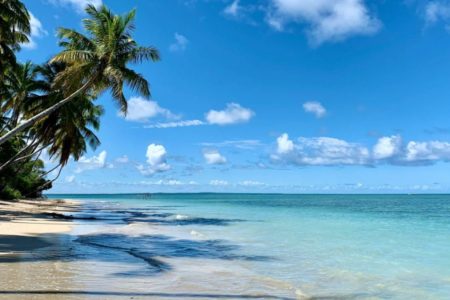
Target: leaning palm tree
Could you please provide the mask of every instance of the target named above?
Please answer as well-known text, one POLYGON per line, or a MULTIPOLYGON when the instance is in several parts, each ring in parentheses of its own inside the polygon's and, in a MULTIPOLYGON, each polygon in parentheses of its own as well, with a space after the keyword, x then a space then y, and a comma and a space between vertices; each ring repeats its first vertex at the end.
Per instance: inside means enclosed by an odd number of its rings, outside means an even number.
MULTIPOLYGON (((55 178, 46 181, 33 192, 38 192, 49 187, 59 177, 64 166, 68 163, 71 158, 76 161, 87 152, 88 145, 93 151, 101 144, 94 132, 99 130, 100 122, 100 118, 103 113, 102 106, 94 104, 92 95, 86 94, 79 94, 75 101, 70 102, 53 112, 43 120, 32 127, 32 134, 39 137, 39 144, 44 145, 34 152, 33 155, 39 157, 41 151, 45 148, 48 155, 56 164, 52 169, 43 174, 43 177, 54 170, 59 169, 55 178)), ((61 97, 62 90, 56 90, 52 88, 54 82, 60 73, 64 71, 67 67, 63 63, 44 64, 38 69, 44 83, 46 83, 43 88, 44 95, 36 97, 25 105, 27 113, 35 114, 58 102, 61 97)))
MULTIPOLYGON (((66 165, 71 157, 76 161, 86 153, 88 144, 94 151, 100 143, 98 137, 94 134, 94 130, 98 131, 100 126, 100 118, 104 111, 102 106, 94 104, 92 95, 85 93, 77 96, 76 100, 68 103, 52 113, 42 121, 37 123, 33 128, 33 134, 39 136, 40 143, 45 146, 50 157, 58 159, 58 164, 62 167, 66 165)), ((46 64, 38 69, 40 73, 47 85, 44 89, 47 92, 41 97, 37 97, 26 106, 27 113, 36 114, 59 101, 63 92, 59 90, 52 89, 52 84, 56 79, 60 73, 64 71, 67 67, 61 63, 54 63, 52 64, 46 64)))
POLYGON ((18 0, 0 0, 0 78, 4 72, 4 70, 14 65, 16 61, 14 52, 20 49, 20 44, 28 42, 28 34, 30 34, 30 29, 29 14, 26 8, 22 2, 18 0))
POLYGON ((48 116, 67 103, 75 100, 79 95, 88 93, 97 97, 106 90, 110 90, 113 98, 119 105, 121 111, 126 115, 127 109, 127 102, 123 92, 124 84, 128 85, 131 89, 146 97, 150 96, 149 82, 140 75, 128 67, 128 63, 138 63, 148 60, 159 61, 159 54, 156 48, 139 46, 132 36, 134 28, 135 9, 122 16, 113 14, 106 6, 102 6, 98 9, 90 4, 86 9, 89 18, 83 20, 84 27, 88 34, 86 35, 71 29, 59 28, 58 35, 61 40, 60 45, 65 49, 52 59, 50 63, 61 62, 67 64, 67 68, 59 74, 55 81, 55 87, 63 89, 65 98, 54 105, 28 119, 0 137, 0 145, 22 131, 48 116))
POLYGON ((44 83, 37 78, 38 72, 37 66, 29 62, 22 64, 18 64, 10 69, 5 76, 3 83, 4 84, 3 88, 0 92, 0 99, 3 99, 0 103, 0 113, 4 116, 9 115, 8 127, 13 128, 17 125, 20 116, 25 113, 23 106, 41 91, 44 83))

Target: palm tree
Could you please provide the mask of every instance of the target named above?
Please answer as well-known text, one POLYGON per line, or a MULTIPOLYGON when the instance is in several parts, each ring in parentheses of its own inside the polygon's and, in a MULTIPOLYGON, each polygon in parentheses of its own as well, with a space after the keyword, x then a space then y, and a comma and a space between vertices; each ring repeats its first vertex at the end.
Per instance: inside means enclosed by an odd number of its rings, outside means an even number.
MULTIPOLYGON (((62 167, 66 165, 71 157, 76 160, 86 153, 88 144, 94 151, 100 144, 98 137, 94 134, 93 130, 99 130, 100 124, 100 117, 104 111, 102 106, 93 104, 94 96, 86 93, 78 95, 75 101, 68 103, 52 113, 42 121, 36 124, 33 128, 33 133, 40 137, 40 143, 47 147, 48 154, 52 157, 57 157, 59 162, 62 167)), ((56 90, 52 89, 53 83, 61 72, 67 68, 63 63, 54 63, 41 66, 39 70, 47 87, 45 96, 36 98, 27 105, 27 111, 31 114, 36 114, 40 111, 52 106, 59 101, 63 94, 62 90, 56 90)))
POLYGON ((29 14, 26 8, 22 2, 18 0, 0 0, 0 78, 6 69, 14 65, 16 61, 14 51, 20 50, 20 44, 28 42, 28 36, 30 33, 30 29, 29 14))
POLYGON ((48 116, 67 103, 75 100, 79 96, 87 93, 96 97, 106 90, 110 90, 113 98, 118 104, 123 113, 127 113, 127 102, 123 92, 124 83, 128 85, 131 89, 146 97, 150 96, 149 84, 143 76, 128 68, 128 63, 140 63, 147 60, 159 61, 159 54, 156 48, 139 46, 132 36, 134 28, 135 9, 122 16, 113 14, 106 6, 102 6, 98 9, 90 4, 86 9, 89 18, 83 20, 84 27, 88 35, 70 29, 60 28, 58 34, 61 40, 60 45, 65 49, 52 59, 51 63, 61 62, 66 64, 67 68, 58 75, 55 81, 55 87, 64 91, 65 98, 54 105, 26 120, 7 133, 0 137, 0 145, 22 131, 48 116))
POLYGON ((3 99, 3 103, 0 101, 0 113, 4 116, 9 113, 9 122, 7 123, 8 127, 13 128, 17 125, 20 115, 25 113, 23 105, 39 94, 36 93, 43 89, 43 82, 37 79, 38 71, 37 67, 29 61, 24 64, 18 64, 12 68, 5 76, 4 81, 4 86, 0 94, 0 99, 3 99))
MULTIPOLYGON (((0 128, 0 132, 13 128, 18 124, 20 118, 27 114, 26 107, 27 102, 31 102, 35 98, 40 96, 37 94, 45 88, 45 82, 38 80, 38 68, 30 62, 23 64, 17 64, 11 66, 3 79, 0 91, 0 113, 2 116, 2 120, 0 128)), ((8 157, 6 162, 0 160, 0 171, 10 164, 16 161, 21 161, 36 149, 39 141, 36 135, 30 134, 30 131, 20 133, 20 138, 27 141, 26 145, 12 157, 8 157)))
MULTIPOLYGON (((85 94, 81 94, 77 96, 75 101, 68 103, 52 113, 42 121, 33 126, 33 134, 39 137, 39 143, 44 146, 39 149, 46 148, 48 154, 50 158, 56 161, 56 166, 42 176, 44 176, 58 168, 57 176, 54 179, 47 181, 34 192, 46 188, 54 182, 59 176, 63 167, 68 163, 71 157, 76 161, 87 152, 88 146, 94 150, 101 144, 98 138, 95 134, 93 130, 99 130, 100 122, 100 118, 104 111, 102 106, 94 104, 92 95, 85 94)), ((52 86, 58 75, 66 69, 65 65, 61 63, 52 63, 38 68, 42 78, 42 82, 46 82, 46 87, 43 88, 45 94, 30 101, 25 107, 27 112, 31 114, 35 114, 58 102, 61 97, 62 91, 53 89, 52 86)), ((33 155, 39 155, 41 150, 37 150, 33 155)))

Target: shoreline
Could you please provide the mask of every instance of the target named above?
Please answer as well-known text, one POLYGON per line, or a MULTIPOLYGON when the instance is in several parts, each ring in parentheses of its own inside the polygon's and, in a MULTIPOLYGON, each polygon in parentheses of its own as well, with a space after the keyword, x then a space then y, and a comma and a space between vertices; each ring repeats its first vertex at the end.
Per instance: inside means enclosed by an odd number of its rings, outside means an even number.
POLYGON ((22 200, 10 201, 0 200, 0 255, 4 256, 24 253, 52 245, 54 243, 53 239, 56 235, 66 233, 71 231, 74 225, 70 220, 55 218, 55 215, 78 212, 81 203, 72 200, 34 199, 20 199, 22 200))
MULTIPOLYGON (((213 298, 236 299, 306 299, 301 291, 286 283, 254 272, 249 266, 253 256, 234 252, 237 246, 224 241, 197 234, 182 223, 171 207, 154 205, 145 207, 117 206, 114 202, 98 203, 94 206, 85 205, 83 201, 61 200, 22 200, 17 202, 0 201, 0 273, 7 274, 5 280, 0 283, 0 299, 24 299, 29 296, 35 299, 85 299, 95 296, 113 297, 119 299, 129 299, 135 297, 145 299, 170 299, 177 298, 188 299, 213 298), (5 210, 11 215, 6 222, 5 210), (5 251, 7 244, 15 246, 5 251), (7 235, 14 232, 12 239, 7 235), (12 230, 7 230, 7 222, 12 230)), ((204 219, 192 216, 193 226, 197 220, 201 226, 204 219)))

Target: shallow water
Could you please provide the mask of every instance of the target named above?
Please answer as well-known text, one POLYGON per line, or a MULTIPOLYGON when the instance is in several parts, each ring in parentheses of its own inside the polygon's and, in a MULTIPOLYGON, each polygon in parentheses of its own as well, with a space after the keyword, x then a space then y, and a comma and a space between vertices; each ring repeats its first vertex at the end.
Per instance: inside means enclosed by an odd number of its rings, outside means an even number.
MULTIPOLYGON (((147 200, 140 195, 57 195, 62 198, 81 199, 85 204, 85 210, 79 213, 79 217, 95 217, 99 220, 80 221, 80 225, 58 247, 37 253, 27 262, 28 266, 45 266, 50 262, 53 269, 64 271, 51 286, 45 286, 45 280, 32 286, 33 290, 59 290, 82 291, 74 298, 105 297, 180 299, 201 297, 234 299, 259 297, 267 299, 323 298, 330 299, 450 299, 450 195, 273 195, 241 194, 156 194, 147 200)), ((70 295, 61 293, 52 296, 57 297, 70 295)))

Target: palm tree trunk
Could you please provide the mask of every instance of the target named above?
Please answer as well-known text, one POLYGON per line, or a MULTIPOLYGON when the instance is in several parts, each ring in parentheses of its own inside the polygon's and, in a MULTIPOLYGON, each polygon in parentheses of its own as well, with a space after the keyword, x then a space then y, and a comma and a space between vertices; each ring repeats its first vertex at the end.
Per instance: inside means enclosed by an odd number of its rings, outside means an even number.
POLYGON ((34 148, 32 152, 23 156, 17 158, 12 162, 18 162, 25 159, 33 156, 38 153, 42 151, 47 147, 50 145, 48 144, 47 144, 36 150, 36 147, 34 148))
MULTIPOLYGON (((36 193, 43 190, 45 187, 51 184, 58 179, 61 174, 63 167, 61 164, 59 164, 60 168, 56 177, 53 179, 49 181, 48 181, 42 185, 37 188, 37 189, 32 192, 25 195, 25 197, 27 197, 32 194, 36 193)), ((52 171, 54 170, 53 168, 52 171)))
POLYGON ((74 99, 75 97, 84 92, 88 89, 95 79, 95 76, 94 76, 89 80, 80 88, 69 96, 52 106, 48 108, 27 120, 23 122, 7 133, 0 137, 0 145, 1 145, 19 133, 26 129, 30 127, 37 122, 51 114, 67 103, 74 99))
POLYGON ((41 177, 43 178, 44 177, 56 169, 61 166, 61 163, 57 165, 53 168, 43 174, 42 175, 41 177))
POLYGON ((26 146, 15 155, 7 161, 0 166, 0 172, 5 168, 11 164, 12 163, 21 160, 23 157, 24 156, 20 157, 19 156, 26 152, 30 149, 33 148, 32 153, 35 153, 35 150, 39 143, 39 140, 36 144, 35 142, 37 137, 35 137, 32 142, 28 145, 26 146))

